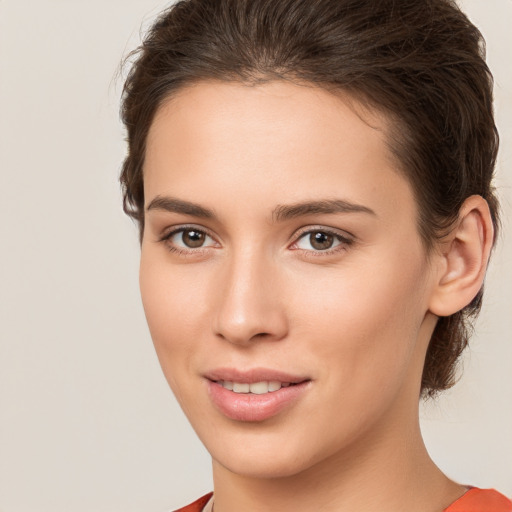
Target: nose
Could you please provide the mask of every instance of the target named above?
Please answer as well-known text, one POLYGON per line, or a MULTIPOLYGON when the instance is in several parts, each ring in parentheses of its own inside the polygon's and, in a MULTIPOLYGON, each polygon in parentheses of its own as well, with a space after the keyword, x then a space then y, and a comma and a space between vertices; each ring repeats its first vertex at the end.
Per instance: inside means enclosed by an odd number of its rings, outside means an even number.
POLYGON ((220 337, 231 343, 239 345, 249 344, 257 340, 279 340, 285 337, 288 331, 288 323, 284 303, 285 298, 279 286, 278 271, 275 263, 255 254, 250 254, 246 252, 225 262, 223 268, 218 277, 221 284, 216 295, 217 301, 213 327, 215 335, 220 337))

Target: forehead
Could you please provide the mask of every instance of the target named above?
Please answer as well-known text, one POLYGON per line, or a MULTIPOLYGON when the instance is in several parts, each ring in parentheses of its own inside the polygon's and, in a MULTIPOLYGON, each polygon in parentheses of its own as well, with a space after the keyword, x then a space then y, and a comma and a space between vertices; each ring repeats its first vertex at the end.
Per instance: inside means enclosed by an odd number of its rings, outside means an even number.
MULTIPOLYGON (((233 145, 249 139, 287 140, 292 145, 298 143, 305 135, 312 145, 317 144, 321 138, 325 145, 341 137, 348 140, 364 137, 368 143, 385 141, 389 123, 385 115, 376 109, 368 108, 349 94, 342 91, 332 92, 309 84, 275 81, 257 85, 248 85, 237 82, 201 81, 181 89, 161 105, 156 114, 148 136, 147 147, 151 150, 152 143, 162 135, 169 139, 172 129, 169 122, 173 119, 178 133, 173 134, 177 139, 194 132, 195 137, 201 135, 208 138, 220 138, 223 134, 225 139, 233 140, 233 145), (349 125, 351 129, 343 131, 343 127, 349 125), (374 131, 372 138, 367 136, 374 131), (163 134, 162 129, 168 133, 163 134)), ((203 142, 202 137, 197 143, 203 142)))
POLYGON ((207 203, 218 197, 232 201, 237 196, 241 206, 283 203, 283 195, 289 202, 333 196, 346 198, 359 203, 378 201, 385 190, 394 201, 411 202, 412 194, 408 184, 398 170, 399 166, 387 143, 388 122, 382 114, 364 107, 348 95, 335 95, 321 88, 279 81, 253 86, 238 83, 202 82, 185 88, 164 103, 157 112, 148 136, 144 174, 146 202, 156 195, 168 194, 207 203))

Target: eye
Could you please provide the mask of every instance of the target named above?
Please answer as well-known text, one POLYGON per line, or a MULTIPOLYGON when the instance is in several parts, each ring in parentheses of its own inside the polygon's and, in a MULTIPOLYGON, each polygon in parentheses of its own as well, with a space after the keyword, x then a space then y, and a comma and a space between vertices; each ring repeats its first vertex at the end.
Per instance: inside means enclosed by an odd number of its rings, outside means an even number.
POLYGON ((341 249, 351 244, 352 240, 340 234, 326 230, 320 229, 315 229, 302 233, 302 234, 291 248, 317 252, 329 252, 338 248, 341 249))
POLYGON ((198 249, 206 247, 210 247, 216 245, 215 240, 204 231, 193 227, 182 227, 172 231, 163 237, 162 241, 165 241, 168 245, 170 249, 177 250, 183 250, 198 249))

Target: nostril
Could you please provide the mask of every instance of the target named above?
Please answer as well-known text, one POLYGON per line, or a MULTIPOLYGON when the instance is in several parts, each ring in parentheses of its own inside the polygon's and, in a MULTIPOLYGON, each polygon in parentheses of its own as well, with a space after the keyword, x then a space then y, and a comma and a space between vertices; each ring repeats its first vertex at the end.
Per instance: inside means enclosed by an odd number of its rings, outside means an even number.
POLYGON ((263 338, 271 336, 270 333, 264 332, 260 333, 258 333, 253 336, 253 338, 263 338))

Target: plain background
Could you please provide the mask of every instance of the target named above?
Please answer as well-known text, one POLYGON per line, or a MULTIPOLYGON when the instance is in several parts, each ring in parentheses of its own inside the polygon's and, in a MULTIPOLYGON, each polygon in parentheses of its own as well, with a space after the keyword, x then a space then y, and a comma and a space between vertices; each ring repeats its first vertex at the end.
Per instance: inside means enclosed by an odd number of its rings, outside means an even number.
MULTIPOLYGON (((0 0, 0 304, 0 512, 101 512, 162 511, 185 504, 212 489, 209 458, 180 411, 163 378, 146 327, 138 291, 138 248, 136 228, 121 212, 121 198, 117 178, 124 153, 124 134, 117 115, 122 80, 114 78, 121 58, 138 44, 140 32, 168 2, 153 0, 0 0)), ((496 80, 496 109, 502 144, 497 183, 503 204, 503 235, 488 274, 485 304, 472 345, 464 361, 465 373, 458 386, 421 412, 426 442, 435 460, 451 477, 463 483, 496 488, 512 496, 512 232, 512 71, 507 63, 512 49, 512 0, 466 0, 461 4, 488 40, 488 60, 496 80)))

